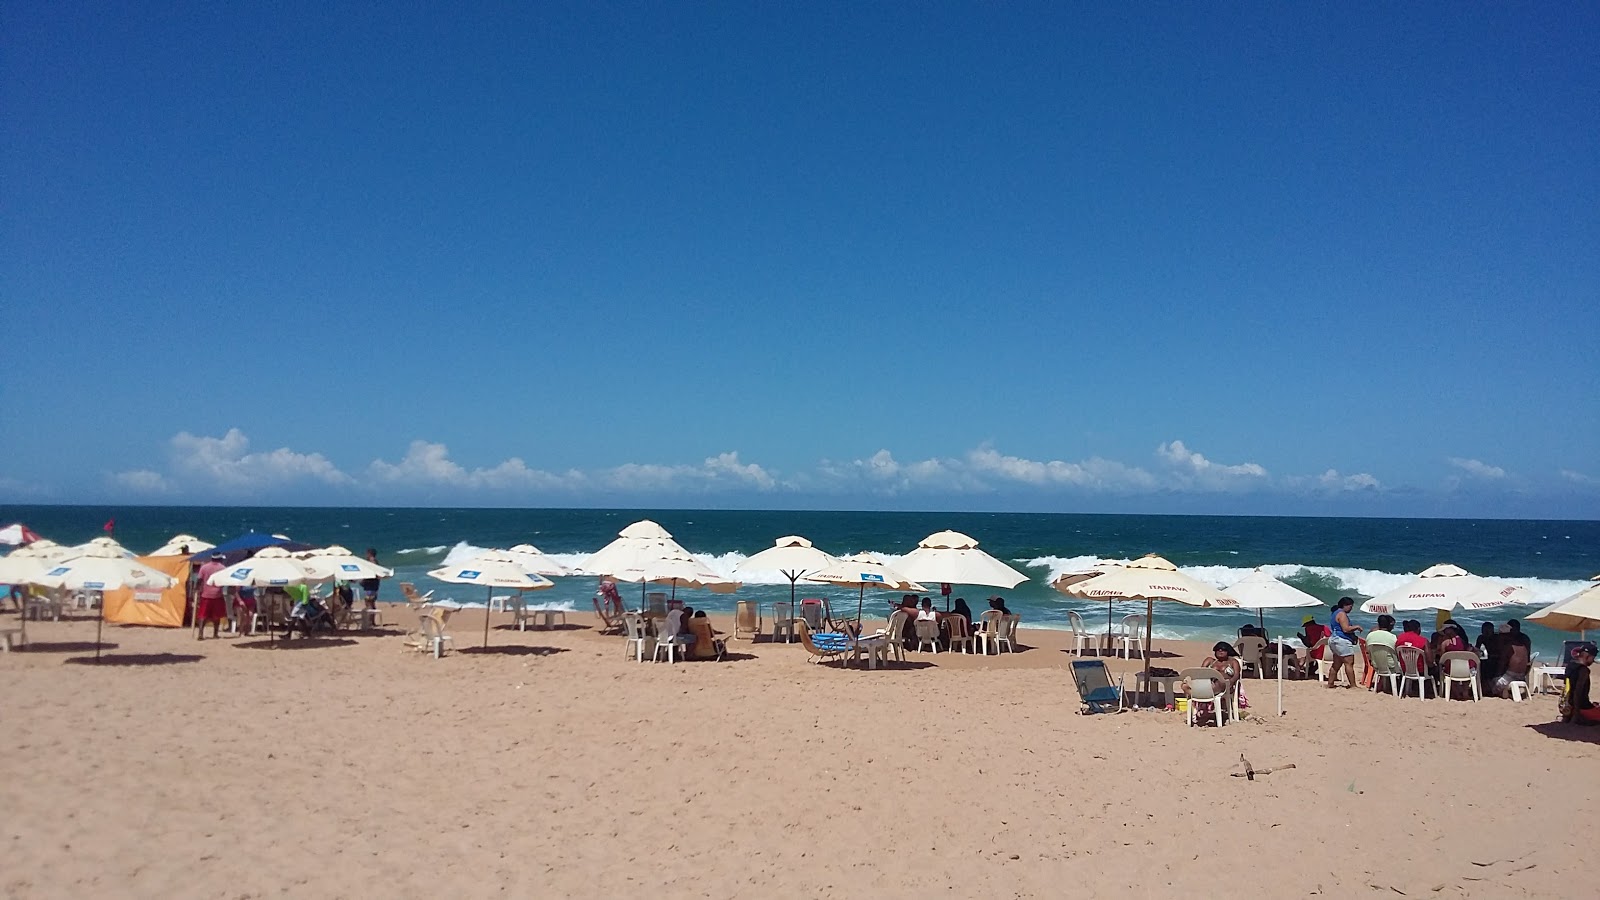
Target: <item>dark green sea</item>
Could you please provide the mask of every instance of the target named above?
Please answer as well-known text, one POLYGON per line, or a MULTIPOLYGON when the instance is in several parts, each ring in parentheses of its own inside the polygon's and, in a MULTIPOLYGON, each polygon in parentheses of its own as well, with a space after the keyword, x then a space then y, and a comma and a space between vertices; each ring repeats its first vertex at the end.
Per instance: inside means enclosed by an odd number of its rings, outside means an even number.
MULTIPOLYGON (((1527 586, 1545 604, 1579 591, 1600 569, 1600 521, 1477 520, 895 512, 635 510, 0 506, 0 524, 19 521, 60 543, 77 543, 102 534, 103 523, 115 519, 115 537, 134 551, 149 551, 181 531, 216 543, 249 530, 284 534, 311 544, 339 543, 358 552, 372 546, 398 577, 470 604, 482 599, 425 577, 450 555, 527 542, 571 565, 610 541, 622 527, 643 517, 655 520, 716 569, 726 572, 782 535, 801 534, 834 555, 869 550, 894 559, 932 532, 952 528, 977 538, 983 548, 1033 577, 1004 595, 1028 626, 1066 628, 1069 608, 1105 619, 1106 606, 1070 601, 1047 586, 1054 574, 1087 567, 1097 561, 1159 553, 1202 580, 1225 587, 1259 566, 1325 601, 1348 595, 1363 599, 1403 583, 1409 575, 1437 562, 1452 562, 1477 574, 1527 586)), ((1234 634, 1245 614, 1190 609, 1169 603, 1156 611, 1158 637, 1207 638, 1234 634)), ((538 600, 589 610, 593 578, 562 578, 538 600)), ((788 597, 789 586, 747 584, 737 596, 764 600, 788 597)), ((731 611, 733 597, 686 591, 692 605, 731 611)), ((1302 610, 1267 613, 1268 627, 1291 631, 1299 625, 1302 610)), ((1537 646, 1551 656, 1563 636, 1529 626, 1537 646)), ((971 601, 993 594, 993 588, 956 588, 971 601)), ((1497 620, 1525 615, 1531 608, 1511 607, 1493 612, 1497 620)), ((395 583, 385 583, 384 599, 400 599, 395 583)), ((827 595, 829 591, 813 586, 805 596, 827 595)), ((1467 613, 1457 620, 1480 621, 1467 613)))

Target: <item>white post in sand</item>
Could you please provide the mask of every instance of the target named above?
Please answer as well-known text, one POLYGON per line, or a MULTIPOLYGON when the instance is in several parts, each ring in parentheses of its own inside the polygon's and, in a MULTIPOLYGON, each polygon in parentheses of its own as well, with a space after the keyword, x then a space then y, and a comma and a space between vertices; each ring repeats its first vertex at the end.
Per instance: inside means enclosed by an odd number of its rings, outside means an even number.
POLYGON ((1283 645, 1281 639, 1277 644, 1277 665, 1276 669, 1277 681, 1277 713, 1280 718, 1284 714, 1283 705, 1283 645))

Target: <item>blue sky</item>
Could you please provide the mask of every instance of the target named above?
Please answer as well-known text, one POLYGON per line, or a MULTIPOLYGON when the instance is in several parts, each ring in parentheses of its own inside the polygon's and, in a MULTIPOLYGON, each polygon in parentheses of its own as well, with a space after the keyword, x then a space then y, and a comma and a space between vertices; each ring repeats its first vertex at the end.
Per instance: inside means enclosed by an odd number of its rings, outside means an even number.
POLYGON ((286 502, 903 508, 1600 517, 1600 166, 1600 10, 1592 5, 1363 4, 1080 8, 1076 5, 552 4, 429 11, 339 4, 177 5, 159 13, 111 4, 9 3, 0 29, 1 321, 12 365, 0 393, 0 502, 286 502))

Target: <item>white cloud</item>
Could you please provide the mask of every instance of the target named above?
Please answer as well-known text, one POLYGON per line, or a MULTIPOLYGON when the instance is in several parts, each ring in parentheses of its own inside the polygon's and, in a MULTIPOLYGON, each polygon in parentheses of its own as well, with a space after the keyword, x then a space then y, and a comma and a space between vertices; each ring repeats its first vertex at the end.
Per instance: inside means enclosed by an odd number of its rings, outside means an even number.
POLYGON ((1257 463, 1249 462, 1229 465, 1215 462, 1190 449, 1180 439, 1159 445, 1156 452, 1157 457, 1166 464, 1180 485, 1205 490, 1225 490, 1248 487, 1265 483, 1269 474, 1266 469, 1257 463))
POLYGON ((1471 476, 1486 479, 1500 479, 1506 477, 1506 471, 1501 467, 1490 465, 1476 459, 1451 457, 1446 460, 1451 465, 1460 469, 1471 476))
POLYGON ((1600 477, 1593 476, 1567 469, 1562 469, 1559 473, 1562 478, 1572 483, 1586 487, 1595 487, 1600 486, 1600 477))
POLYGON ((152 470, 143 469, 115 473, 110 477, 113 484, 130 491, 142 494, 160 494, 168 492, 171 488, 165 476, 152 470))
POLYGON ((975 473, 991 475, 1006 481, 1042 486, 1070 486, 1102 490, 1150 490, 1157 488, 1157 480, 1147 471, 1118 462, 1094 457, 1079 463, 1056 460, 1040 461, 1002 454, 986 445, 969 452, 967 462, 975 473))
POLYGON ((511 457, 493 467, 468 469, 450 459, 446 445, 414 439, 403 458, 398 463, 390 463, 381 459, 375 460, 368 466, 369 482, 380 485, 401 485, 423 487, 445 486, 463 489, 530 490, 559 490, 576 486, 584 480, 582 474, 574 471, 564 476, 530 468, 519 458, 511 457))
POLYGON ((319 482, 328 485, 347 485, 353 480, 320 453, 300 453, 285 447, 259 454, 249 452, 249 439, 237 428, 231 428, 222 438, 196 436, 185 431, 171 438, 173 466, 177 472, 210 486, 232 490, 258 489, 305 481, 319 482))

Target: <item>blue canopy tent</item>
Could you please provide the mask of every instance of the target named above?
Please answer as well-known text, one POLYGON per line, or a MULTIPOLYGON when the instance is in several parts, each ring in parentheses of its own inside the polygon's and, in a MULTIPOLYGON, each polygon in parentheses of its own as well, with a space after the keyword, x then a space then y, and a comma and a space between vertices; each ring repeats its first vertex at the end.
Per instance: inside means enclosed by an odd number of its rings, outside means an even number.
POLYGON ((215 556, 220 556, 225 564, 230 565, 252 556, 258 551, 267 547, 280 547, 289 552, 296 552, 313 549, 313 545, 297 542, 284 537, 251 531, 220 544, 213 548, 194 554, 190 558, 191 563, 198 565, 215 556))

